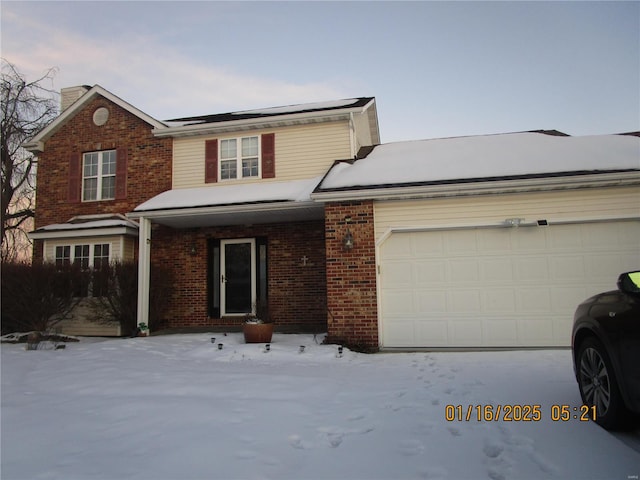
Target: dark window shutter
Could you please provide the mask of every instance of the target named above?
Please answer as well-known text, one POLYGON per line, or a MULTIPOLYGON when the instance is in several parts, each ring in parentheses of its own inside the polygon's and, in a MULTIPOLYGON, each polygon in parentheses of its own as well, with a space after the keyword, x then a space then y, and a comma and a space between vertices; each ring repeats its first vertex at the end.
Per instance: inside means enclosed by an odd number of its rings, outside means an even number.
POLYGON ((72 153, 69 159, 69 171, 68 194, 68 201, 71 203, 77 203, 81 201, 81 190, 82 176, 81 153, 72 153))
POLYGON ((275 133, 270 133, 268 134, 263 134, 261 138, 262 169, 262 178, 275 178, 275 133))
POLYGON ((115 191, 115 199, 122 199, 126 198, 127 192, 127 148, 118 148, 116 151, 116 168, 115 191))
POLYGON ((217 182, 218 162, 218 140, 216 139, 205 141, 205 183, 213 183, 217 182))

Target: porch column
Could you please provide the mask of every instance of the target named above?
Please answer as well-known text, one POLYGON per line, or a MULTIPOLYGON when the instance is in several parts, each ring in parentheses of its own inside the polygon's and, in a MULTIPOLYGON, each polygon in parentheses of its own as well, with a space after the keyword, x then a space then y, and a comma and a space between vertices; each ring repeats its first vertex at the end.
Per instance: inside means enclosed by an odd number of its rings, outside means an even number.
MULTIPOLYGON (((149 295, 150 273, 151 230, 151 220, 140 216, 139 223, 139 248, 138 271, 138 286, 137 309, 137 322, 138 328, 144 323, 148 329, 149 323, 149 295)), ((141 328, 142 331, 146 330, 141 328)))

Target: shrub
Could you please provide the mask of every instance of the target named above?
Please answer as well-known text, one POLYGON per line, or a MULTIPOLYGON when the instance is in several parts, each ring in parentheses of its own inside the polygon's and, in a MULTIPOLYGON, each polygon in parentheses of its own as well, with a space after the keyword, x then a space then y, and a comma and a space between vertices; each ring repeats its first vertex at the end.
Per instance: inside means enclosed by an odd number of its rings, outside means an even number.
POLYGON ((3 262, 1 280, 2 322, 2 334, 18 331, 33 331, 46 332, 52 330, 55 325, 61 321, 70 317, 73 310, 81 299, 73 295, 78 286, 87 283, 86 272, 81 271, 78 267, 73 265, 57 266, 52 263, 34 263, 34 264, 3 262))
MULTIPOLYGON (((137 328, 137 300, 138 278, 138 263, 130 261, 116 261, 94 273, 94 283, 100 285, 101 296, 96 298, 96 307, 100 309, 101 315, 105 321, 115 321, 119 323, 123 332, 135 332, 137 328)), ((170 270, 163 266, 152 265, 150 276, 149 323, 152 331, 160 326, 162 314, 167 306, 172 286, 170 270)))

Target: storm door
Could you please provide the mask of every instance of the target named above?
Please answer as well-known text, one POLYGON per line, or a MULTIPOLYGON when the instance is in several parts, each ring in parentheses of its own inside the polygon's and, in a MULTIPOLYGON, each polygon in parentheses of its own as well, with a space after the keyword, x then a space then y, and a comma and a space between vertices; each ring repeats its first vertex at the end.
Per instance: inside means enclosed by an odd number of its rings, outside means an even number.
POLYGON ((252 312, 256 299, 256 282, 255 239, 220 240, 220 283, 221 315, 240 315, 252 312))

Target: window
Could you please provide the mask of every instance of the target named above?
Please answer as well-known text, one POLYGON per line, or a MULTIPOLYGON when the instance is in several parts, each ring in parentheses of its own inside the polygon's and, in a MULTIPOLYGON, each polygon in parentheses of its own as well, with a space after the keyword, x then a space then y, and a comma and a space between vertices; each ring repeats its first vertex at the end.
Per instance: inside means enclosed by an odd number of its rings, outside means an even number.
POLYGON ((109 244, 98 244, 94 246, 93 265, 94 272, 92 286, 92 296, 97 297, 105 295, 108 287, 108 272, 106 269, 109 265, 109 244))
MULTIPOLYGON (((258 136, 205 140, 204 145, 205 160, 204 181, 208 183, 246 178, 260 178, 264 179, 276 177, 275 164, 275 133, 264 133, 258 136)), ((123 169, 120 149, 118 151, 118 170, 123 169)), ((116 183, 116 196, 118 196, 119 187, 116 183)))
POLYGON ((94 268, 98 269, 109 265, 109 244, 98 244, 94 246, 94 268))
POLYGON ((81 272, 80 280, 75 288, 75 296, 80 297, 88 297, 90 279, 89 270, 89 262, 90 258, 89 253, 90 245, 76 245, 74 248, 74 254, 73 263, 81 272))
POLYGON ((259 177, 259 136, 220 140, 220 180, 227 180, 241 178, 259 177))
POLYGON ((106 200, 115 198, 116 173, 116 150, 103 151, 87 153, 83 154, 82 187, 82 201, 106 200))
POLYGON ((102 296, 106 288, 106 279, 104 275, 100 275, 99 272, 109 265, 110 253, 110 244, 90 244, 74 245, 56 246, 55 253, 55 262, 57 266, 64 266, 72 264, 78 267, 85 275, 80 275, 81 279, 78 284, 74 286, 76 296, 80 297, 95 296, 102 296))
POLYGON ((57 246, 55 252, 55 262, 56 266, 63 266, 70 265, 71 261, 71 254, 70 256, 71 246, 57 246))

